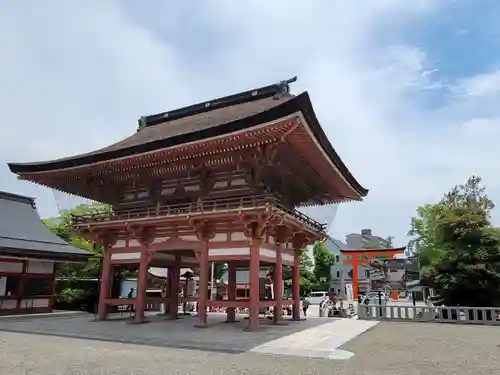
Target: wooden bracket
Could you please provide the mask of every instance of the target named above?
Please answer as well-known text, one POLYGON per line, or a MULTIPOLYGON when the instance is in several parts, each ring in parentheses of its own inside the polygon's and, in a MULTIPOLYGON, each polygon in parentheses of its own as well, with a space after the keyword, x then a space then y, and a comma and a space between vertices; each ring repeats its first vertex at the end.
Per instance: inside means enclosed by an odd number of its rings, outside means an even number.
POLYGON ((89 233, 89 237, 97 244, 101 245, 107 248, 111 247, 115 245, 117 241, 117 235, 114 231, 110 230, 96 230, 90 229, 89 233))
POLYGON ((190 224, 195 230, 196 235, 199 240, 204 242, 209 241, 215 237, 216 231, 212 223, 208 222, 207 220, 197 219, 190 219, 189 222, 190 224))
POLYGON ((155 236, 155 229, 149 226, 135 226, 131 228, 132 230, 133 235, 137 237, 139 242, 142 246, 146 246, 150 245, 153 241, 155 236))
POLYGON ((280 245, 285 243, 290 239, 293 237, 293 232, 289 226, 285 225, 278 225, 273 228, 273 232, 272 235, 274 239, 276 245, 280 245))
POLYGON ((304 248, 304 246, 305 246, 311 243, 311 239, 304 233, 300 232, 293 235, 292 242, 293 248, 296 250, 300 250, 304 248))

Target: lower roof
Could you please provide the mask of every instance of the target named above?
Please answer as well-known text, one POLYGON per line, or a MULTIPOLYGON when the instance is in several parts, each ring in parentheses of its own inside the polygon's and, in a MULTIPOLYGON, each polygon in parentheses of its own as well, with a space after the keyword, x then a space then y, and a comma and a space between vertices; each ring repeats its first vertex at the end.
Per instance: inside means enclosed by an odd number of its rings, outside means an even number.
POLYGON ((74 247, 63 240, 43 224, 36 210, 33 198, 4 192, 0 192, 0 254, 15 256, 28 256, 51 259, 59 259, 79 261, 94 256, 90 252, 74 247))

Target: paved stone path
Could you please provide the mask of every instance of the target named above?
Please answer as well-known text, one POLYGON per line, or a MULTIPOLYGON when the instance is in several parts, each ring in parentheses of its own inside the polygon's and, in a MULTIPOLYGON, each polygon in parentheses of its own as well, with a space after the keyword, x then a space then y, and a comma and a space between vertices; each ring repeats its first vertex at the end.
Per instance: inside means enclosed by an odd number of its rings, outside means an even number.
MULTIPOLYGON (((333 327, 331 318, 312 318, 305 321, 296 322, 286 319, 283 326, 272 325, 270 320, 261 320, 262 331, 256 332, 247 332, 243 329, 249 324, 240 315, 239 322, 232 324, 224 323, 225 314, 210 314, 209 319, 210 326, 206 329, 197 329, 193 327, 195 323, 195 317, 187 317, 173 321, 164 318, 155 314, 150 317, 150 323, 139 325, 130 324, 125 315, 123 320, 100 322, 93 321, 93 316, 85 314, 80 315, 38 318, 39 319, 25 318, 0 320, 0 331, 6 331, 46 335, 52 335, 71 338, 91 339, 105 341, 187 349, 195 349, 231 353, 242 353, 264 344, 320 326, 323 335, 333 333, 332 329, 341 332, 343 326, 333 327)), ((268 349, 270 353, 278 350, 268 349)), ((308 337, 317 338, 317 334, 308 337)))
POLYGON ((290 355, 303 357, 336 359, 349 359, 355 354, 348 351, 338 349, 339 347, 378 324, 380 322, 374 321, 363 321, 351 319, 336 319, 334 320, 329 320, 328 323, 289 335, 266 343, 250 349, 253 352, 282 355, 290 355))
POLYGON ((161 375, 165 374, 214 375, 342 375, 417 375, 428 374, 451 375, 496 375, 500 366, 499 327, 482 327, 429 323, 388 323, 382 322, 339 348, 356 353, 350 360, 334 361, 323 359, 288 356, 265 355, 253 352, 232 354, 115 343, 0 331, 0 375, 60 375, 129 375, 134 374, 161 375))

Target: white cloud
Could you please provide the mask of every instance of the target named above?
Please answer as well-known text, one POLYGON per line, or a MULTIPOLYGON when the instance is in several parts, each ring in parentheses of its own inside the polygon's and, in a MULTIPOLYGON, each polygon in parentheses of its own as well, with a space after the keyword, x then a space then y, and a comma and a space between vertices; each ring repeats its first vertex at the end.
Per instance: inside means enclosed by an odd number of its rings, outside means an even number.
POLYGON ((465 79, 458 87, 459 91, 461 91, 464 95, 474 97, 481 97, 488 96, 494 94, 500 94, 500 70, 498 70, 493 72, 485 73, 465 79))
MULTIPOLYGON (((88 151, 121 139, 135 131, 136 120, 140 115, 157 112, 298 75, 300 80, 292 86, 294 92, 308 89, 319 118, 332 143, 353 173, 371 191, 365 202, 345 205, 338 210, 334 233, 337 237, 364 228, 372 228, 375 234, 396 236, 403 243, 409 220, 417 205, 438 199, 450 187, 465 180, 472 173, 481 174, 499 201, 500 178, 494 166, 500 154, 496 145, 499 134, 495 87, 496 75, 481 74, 463 81, 452 92, 450 101, 438 108, 423 106, 419 100, 430 92, 445 89, 448 85, 434 78, 437 67, 429 63, 424 49, 409 45, 388 43, 384 37, 384 29, 395 33, 447 6, 447 2, 426 0, 409 2, 397 0, 364 1, 362 6, 355 2, 337 1, 296 2, 258 1, 233 5, 212 0, 193 5, 142 4, 140 9, 127 8, 119 1, 48 1, 41 3, 24 1, 10 1, 0 16, 0 99, 0 158, 17 161, 47 159, 88 151)), ((1 189, 37 195, 40 210, 46 215, 54 213, 54 200, 50 191, 16 181, 4 166, 0 168, 1 189)))

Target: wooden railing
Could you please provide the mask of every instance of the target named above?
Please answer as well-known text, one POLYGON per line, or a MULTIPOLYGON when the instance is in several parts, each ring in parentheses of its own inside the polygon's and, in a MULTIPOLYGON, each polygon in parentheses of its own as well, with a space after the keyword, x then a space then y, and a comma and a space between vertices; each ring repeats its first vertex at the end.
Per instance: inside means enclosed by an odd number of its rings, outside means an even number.
POLYGON ((220 199, 204 200, 196 202, 166 205, 156 207, 136 208, 121 210, 116 210, 109 212, 103 212, 80 215, 72 215, 72 225, 77 226, 100 222, 141 219, 181 215, 205 214, 235 210, 240 210, 271 206, 298 219, 304 223, 322 231, 326 231, 326 224, 322 224, 309 217, 296 209, 291 209, 284 206, 275 198, 267 196, 248 196, 246 197, 240 197, 220 199))

